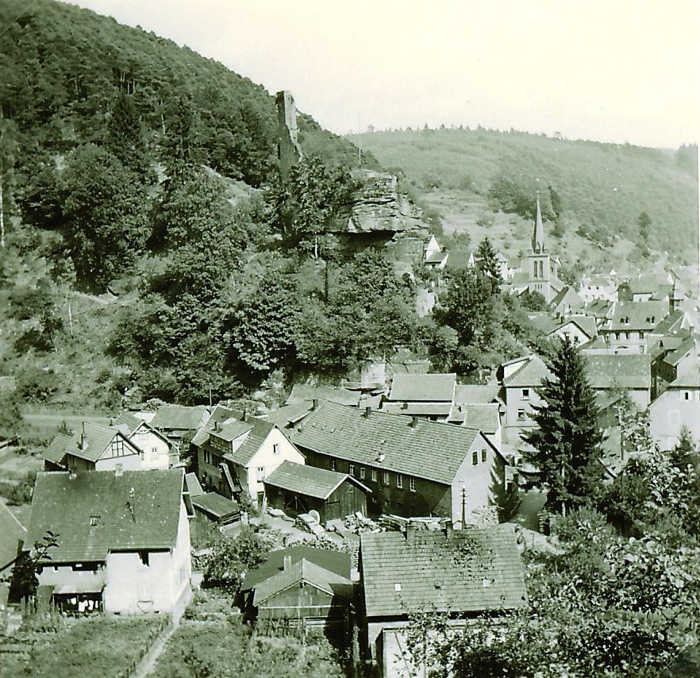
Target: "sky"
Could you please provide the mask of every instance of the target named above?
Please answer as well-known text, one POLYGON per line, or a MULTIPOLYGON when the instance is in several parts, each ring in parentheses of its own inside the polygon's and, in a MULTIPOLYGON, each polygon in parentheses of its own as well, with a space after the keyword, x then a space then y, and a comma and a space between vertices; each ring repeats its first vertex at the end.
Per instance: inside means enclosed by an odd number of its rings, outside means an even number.
POLYGON ((216 60, 274 92, 286 88, 293 93, 299 109, 312 115, 319 123, 337 133, 416 126, 464 125, 560 134, 567 137, 671 148, 700 138, 700 0, 355 0, 345 3, 328 0, 72 0, 76 4, 113 17, 119 22, 150 30, 216 60))

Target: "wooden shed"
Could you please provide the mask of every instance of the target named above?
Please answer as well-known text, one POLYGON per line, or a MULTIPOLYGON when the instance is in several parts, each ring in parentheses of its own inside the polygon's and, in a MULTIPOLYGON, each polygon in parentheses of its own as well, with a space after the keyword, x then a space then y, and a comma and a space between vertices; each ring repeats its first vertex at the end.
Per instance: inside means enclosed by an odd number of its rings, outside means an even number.
POLYGON ((285 461, 267 477, 264 481, 269 506, 281 509, 293 515, 316 510, 323 522, 359 512, 365 515, 367 511, 367 495, 371 493, 370 489, 351 476, 330 470, 285 461))

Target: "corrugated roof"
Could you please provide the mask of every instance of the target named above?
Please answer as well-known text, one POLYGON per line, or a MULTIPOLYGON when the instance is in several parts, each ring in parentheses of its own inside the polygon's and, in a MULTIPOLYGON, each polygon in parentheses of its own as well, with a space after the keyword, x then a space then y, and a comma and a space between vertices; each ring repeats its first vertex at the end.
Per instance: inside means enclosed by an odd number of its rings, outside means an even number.
POLYGON ((528 357, 528 360, 521 365, 517 370, 504 380, 505 387, 535 387, 540 385, 545 378, 552 378, 552 374, 547 367, 542 359, 534 355, 528 357))
POLYGON ((192 407, 168 404, 160 407, 153 418, 150 423, 152 427, 164 430, 195 430, 201 427, 204 423, 209 414, 206 406, 192 406, 192 407))
POLYGON ((331 403, 324 403, 308 416, 293 435, 293 442, 300 447, 350 461, 447 484, 452 482, 470 447, 479 433, 474 429, 420 419, 374 411, 367 415, 364 411, 331 403))
POLYGON ((516 609, 527 605, 527 596, 522 563, 513 532, 505 527, 456 531, 447 537, 443 532, 410 531, 405 535, 399 532, 362 533, 360 548, 366 617, 404 615, 432 610, 458 612, 516 609))
POLYGON ((448 374, 396 374, 393 380, 389 400, 398 401, 424 401, 451 402, 456 382, 456 374, 450 373, 448 374))
POLYGON ((44 537, 49 530, 57 535, 58 547, 49 550, 52 562, 104 561, 109 551, 124 550, 170 549, 176 541, 183 485, 183 469, 165 470, 125 471, 120 475, 107 471, 94 471, 79 473, 73 477, 67 472, 40 473, 37 477, 32 502, 31 522, 26 541, 30 544, 44 537))
POLYGON ((264 480, 265 484, 284 489, 291 492, 324 500, 343 482, 347 480, 357 485, 368 492, 372 491, 355 479, 346 474, 285 460, 280 466, 269 474, 264 480))
POLYGON ((19 542, 24 542, 27 531, 26 528, 22 525, 6 505, 0 500, 0 570, 16 559, 19 542))
POLYGON ((352 582, 347 578, 341 576, 331 570, 327 570, 314 563, 302 558, 291 565, 287 570, 283 570, 260 582, 255 587, 253 605, 259 606, 275 595, 303 581, 333 596, 335 595, 346 598, 350 598, 352 594, 352 582))
POLYGON ((350 554, 302 545, 299 545, 274 551, 269 554, 265 562, 252 570, 248 571, 242 584, 242 590, 249 590, 265 579, 275 575, 283 570, 284 557, 289 555, 292 563, 297 563, 302 558, 349 580, 351 573, 351 559, 350 554))
POLYGON ((597 354, 585 353, 584 357, 586 366, 586 372, 590 384, 594 389, 619 387, 620 388, 647 389, 651 388, 651 377, 650 360, 648 354, 597 354))

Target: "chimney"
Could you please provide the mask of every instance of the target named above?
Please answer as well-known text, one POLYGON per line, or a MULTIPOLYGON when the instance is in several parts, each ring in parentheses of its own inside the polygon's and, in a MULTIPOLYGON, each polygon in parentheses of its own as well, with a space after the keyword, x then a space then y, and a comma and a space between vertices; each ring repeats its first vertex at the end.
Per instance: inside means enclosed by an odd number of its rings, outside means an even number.
POLYGON ((244 406, 242 416, 242 421, 245 422, 247 421, 247 408, 248 407, 244 406))
POLYGON ((369 418, 372 409, 370 406, 366 406, 362 415, 363 417, 368 418, 369 418))
POLYGON ((215 420, 214 425, 214 431, 218 432, 219 431, 221 430, 220 422, 217 420, 215 420))
POLYGON ((290 554, 286 554, 283 558, 283 570, 288 572, 291 568, 292 564, 292 558, 290 554))
POLYGON ((87 435, 86 437, 85 428, 85 422, 82 422, 82 430, 79 443, 79 449, 82 450, 86 450, 88 446, 87 435))
POLYGON ((314 410, 318 409, 319 402, 317 398, 314 398, 312 401, 312 408, 310 409, 314 410))
POLYGON ((416 428, 418 423, 418 417, 416 416, 412 416, 409 425, 412 428, 416 428))

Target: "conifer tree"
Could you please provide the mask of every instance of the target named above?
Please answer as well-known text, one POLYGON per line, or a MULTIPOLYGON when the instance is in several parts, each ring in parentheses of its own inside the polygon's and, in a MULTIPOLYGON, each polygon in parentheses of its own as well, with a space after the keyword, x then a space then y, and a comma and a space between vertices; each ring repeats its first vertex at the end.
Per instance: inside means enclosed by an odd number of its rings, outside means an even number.
POLYGON ((478 247, 476 254, 477 268, 490 279, 492 290, 494 294, 498 289, 502 279, 496 253, 492 246, 488 237, 484 237, 478 247))
POLYGON ((566 337, 560 344, 547 366, 553 374, 553 378, 545 378, 538 392, 543 402, 532 407, 537 428, 522 435, 523 440, 534 447, 534 451, 527 455, 527 460, 539 468, 542 481, 548 488, 547 509, 560 511, 564 514, 569 510, 590 503, 596 493, 601 477, 600 457, 602 450, 603 435, 597 424, 598 414, 594 394, 586 376, 583 359, 576 346, 566 337))

